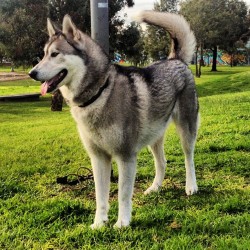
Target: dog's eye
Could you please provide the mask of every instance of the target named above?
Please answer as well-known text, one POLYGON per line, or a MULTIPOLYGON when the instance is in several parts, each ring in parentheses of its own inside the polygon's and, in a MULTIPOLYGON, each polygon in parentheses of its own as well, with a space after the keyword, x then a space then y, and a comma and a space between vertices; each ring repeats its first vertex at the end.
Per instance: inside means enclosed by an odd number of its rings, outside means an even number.
POLYGON ((56 52, 52 52, 54 53, 51 53, 51 57, 55 57, 60 53, 56 52))

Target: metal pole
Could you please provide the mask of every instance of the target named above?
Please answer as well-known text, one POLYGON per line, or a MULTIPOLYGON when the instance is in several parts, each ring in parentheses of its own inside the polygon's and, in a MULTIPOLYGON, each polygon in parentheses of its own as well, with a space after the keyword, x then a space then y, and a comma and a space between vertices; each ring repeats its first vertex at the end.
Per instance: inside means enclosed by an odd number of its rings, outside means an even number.
POLYGON ((108 8, 108 0, 90 0, 91 14, 91 37, 100 44, 106 53, 109 54, 109 24, 108 15, 109 17, 108 8))

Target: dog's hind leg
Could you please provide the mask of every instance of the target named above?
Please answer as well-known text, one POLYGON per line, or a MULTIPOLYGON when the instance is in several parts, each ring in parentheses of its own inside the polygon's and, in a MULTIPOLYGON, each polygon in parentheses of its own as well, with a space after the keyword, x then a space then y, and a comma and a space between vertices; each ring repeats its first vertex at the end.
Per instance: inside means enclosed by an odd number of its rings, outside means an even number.
POLYGON ((160 188, 164 179, 166 166, 166 161, 164 153, 164 135, 158 139, 154 144, 150 146, 151 151, 154 157, 155 167, 155 177, 153 183, 144 193, 145 194, 149 194, 149 193, 158 191, 160 188))
POLYGON ((191 195, 197 192, 198 190, 196 179, 194 161, 194 151, 197 133, 198 127, 199 118, 198 109, 198 104, 195 96, 191 95, 182 96, 186 93, 182 93, 181 97, 176 104, 176 106, 172 117, 175 124, 176 124, 177 130, 180 136, 182 148, 185 155, 186 180, 186 186, 185 190, 187 195, 191 195))
POLYGON ((96 199, 96 212, 94 222, 91 226, 92 229, 96 229, 102 227, 107 220, 108 222, 108 214, 109 206, 108 202, 109 198, 110 183, 111 167, 111 160, 110 156, 109 156, 104 153, 98 152, 98 154, 91 154, 91 164, 93 169, 95 185, 96 199))

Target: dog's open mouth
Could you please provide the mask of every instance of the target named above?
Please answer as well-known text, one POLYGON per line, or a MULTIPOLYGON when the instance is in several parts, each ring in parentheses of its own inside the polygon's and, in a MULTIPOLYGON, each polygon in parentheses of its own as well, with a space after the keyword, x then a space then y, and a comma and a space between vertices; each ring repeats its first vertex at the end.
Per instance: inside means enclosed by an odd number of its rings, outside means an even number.
POLYGON ((60 82, 62 82, 62 81, 66 76, 68 72, 66 69, 64 69, 61 71, 55 76, 49 80, 44 82, 41 86, 41 94, 44 95, 47 93, 53 92, 57 87, 60 82))

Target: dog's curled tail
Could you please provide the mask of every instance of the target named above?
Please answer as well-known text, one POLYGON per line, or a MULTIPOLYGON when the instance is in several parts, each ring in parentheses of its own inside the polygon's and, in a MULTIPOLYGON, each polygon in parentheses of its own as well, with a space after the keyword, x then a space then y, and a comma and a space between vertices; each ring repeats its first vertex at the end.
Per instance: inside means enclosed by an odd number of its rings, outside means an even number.
POLYGON ((142 11, 136 16, 134 16, 135 21, 140 22, 144 22, 158 26, 163 28, 168 31, 172 40, 171 51, 170 49, 169 59, 179 59, 188 64, 192 59, 193 54, 195 50, 196 42, 195 36, 188 23, 183 16, 172 13, 161 12, 151 11, 142 11))

